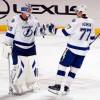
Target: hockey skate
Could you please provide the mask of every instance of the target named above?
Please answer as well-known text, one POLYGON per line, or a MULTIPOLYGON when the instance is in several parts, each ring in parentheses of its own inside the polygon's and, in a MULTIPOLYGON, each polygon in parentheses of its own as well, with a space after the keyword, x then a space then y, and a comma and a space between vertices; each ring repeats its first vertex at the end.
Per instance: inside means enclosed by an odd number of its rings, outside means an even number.
POLYGON ((61 88, 61 85, 60 84, 56 84, 52 86, 48 86, 48 91, 50 92, 58 95, 59 92, 61 88))
POLYGON ((69 87, 65 85, 66 86, 62 86, 58 94, 62 96, 67 95, 67 94, 69 91, 69 87))
POLYGON ((60 95, 66 95, 69 89, 69 87, 67 86, 61 87, 61 85, 60 84, 56 84, 52 86, 50 86, 48 87, 48 91, 55 94, 60 95))

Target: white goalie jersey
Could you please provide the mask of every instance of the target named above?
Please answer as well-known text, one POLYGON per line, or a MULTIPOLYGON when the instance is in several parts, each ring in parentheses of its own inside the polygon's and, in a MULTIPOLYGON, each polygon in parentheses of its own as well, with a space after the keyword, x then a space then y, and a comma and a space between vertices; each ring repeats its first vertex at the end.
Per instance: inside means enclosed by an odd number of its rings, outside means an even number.
POLYGON ((94 23, 92 19, 88 18, 75 18, 77 19, 73 19, 71 23, 64 29, 62 29, 62 31, 66 36, 69 35, 69 40, 67 44, 67 48, 73 52, 74 53, 78 55, 84 56, 87 52, 88 51, 90 46, 89 45, 95 38, 95 34, 93 32, 93 27, 94 23))
POLYGON ((7 31, 6 36, 5 42, 9 45, 13 45, 13 43, 17 46, 23 49, 27 49, 32 47, 34 44, 34 35, 36 31, 37 27, 38 29, 38 24, 39 24, 37 20, 34 16, 30 15, 27 21, 23 21, 20 17, 20 15, 16 15, 9 24, 9 30, 7 31))

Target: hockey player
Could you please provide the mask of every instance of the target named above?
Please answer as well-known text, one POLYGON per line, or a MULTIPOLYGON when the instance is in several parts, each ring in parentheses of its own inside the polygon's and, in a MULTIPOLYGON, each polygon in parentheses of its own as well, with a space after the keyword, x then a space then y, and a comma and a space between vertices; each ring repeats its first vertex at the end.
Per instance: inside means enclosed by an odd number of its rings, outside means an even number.
POLYGON ((77 18, 73 19, 71 23, 66 28, 62 29, 62 31, 65 36, 69 36, 69 40, 67 44, 67 47, 62 56, 60 60, 59 65, 57 72, 57 80, 58 78, 59 82, 57 82, 53 85, 52 86, 48 86, 48 90, 53 93, 58 94, 63 94, 63 95, 67 93, 72 83, 75 78, 77 72, 81 67, 84 60, 86 54, 90 48, 90 44, 95 38, 95 34, 91 34, 93 33, 93 23, 94 23, 92 19, 88 18, 86 14, 88 13, 86 13, 87 7, 85 5, 81 5, 76 8, 76 12, 77 18), (68 68, 69 67, 70 69, 68 73, 66 72, 66 68, 68 68))
POLYGON ((8 46, 11 46, 12 50, 12 58, 13 64, 10 76, 11 81, 10 84, 11 89, 14 94, 22 94, 24 92, 22 87, 23 87, 24 83, 26 87, 26 90, 31 89, 33 89, 33 85, 35 81, 36 69, 35 65, 37 64, 35 59, 36 51, 36 47, 34 39, 34 35, 36 31, 37 27, 38 29, 38 24, 39 24, 37 19, 33 16, 32 16, 31 12, 32 10, 31 5, 26 5, 26 6, 21 8, 21 13, 20 15, 16 15, 12 20, 9 25, 9 29, 6 33, 5 39, 4 43, 8 46))

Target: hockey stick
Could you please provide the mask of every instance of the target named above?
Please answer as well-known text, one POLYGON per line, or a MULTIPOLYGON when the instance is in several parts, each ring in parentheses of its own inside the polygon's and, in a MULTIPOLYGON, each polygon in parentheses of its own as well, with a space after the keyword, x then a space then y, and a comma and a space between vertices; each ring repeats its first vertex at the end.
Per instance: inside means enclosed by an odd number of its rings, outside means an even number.
POLYGON ((92 41, 89 45, 93 44, 97 39, 100 35, 99 33, 94 40, 95 41, 92 41))
MULTIPOLYGON (((11 57, 10 53, 7 54, 7 58, 8 70, 8 74, 9 86, 9 90, 8 94, 12 93, 11 92, 11 84, 10 71, 10 55, 11 57)), ((2 56, 5 57, 4 51, 5 52, 4 48, 6 48, 3 46, 7 45, 3 42, 1 40, 0 43, 3 47, 2 48, 2 56)), ((7 52, 7 51, 6 50, 6 52, 7 52)))
POLYGON ((11 72, 10 63, 11 63, 10 60, 11 54, 8 53, 8 66, 9 78, 9 92, 7 93, 12 94, 13 94, 13 90, 11 86, 12 84, 11 76, 9 75, 11 75, 10 70, 11 72))

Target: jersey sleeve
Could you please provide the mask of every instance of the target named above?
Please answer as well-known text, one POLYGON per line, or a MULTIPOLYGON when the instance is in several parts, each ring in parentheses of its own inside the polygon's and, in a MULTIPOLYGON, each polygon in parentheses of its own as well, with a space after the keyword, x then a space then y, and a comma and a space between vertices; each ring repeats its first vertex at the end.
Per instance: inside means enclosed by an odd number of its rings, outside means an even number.
POLYGON ((89 44, 91 44, 94 40, 95 42, 96 37, 95 33, 93 33, 92 35, 91 33, 89 40, 89 44))
POLYGON ((35 18, 34 20, 35 24, 35 28, 34 33, 38 35, 40 34, 40 25, 39 21, 35 18))
POLYGON ((14 35, 15 37, 16 25, 16 19, 14 17, 9 24, 8 26, 8 30, 5 35, 5 41, 4 42, 8 45, 12 46, 13 45, 14 35))
POLYGON ((76 27, 77 23, 76 19, 74 19, 67 25, 68 26, 63 29, 62 30, 63 34, 66 36, 73 34, 73 32, 76 27))

